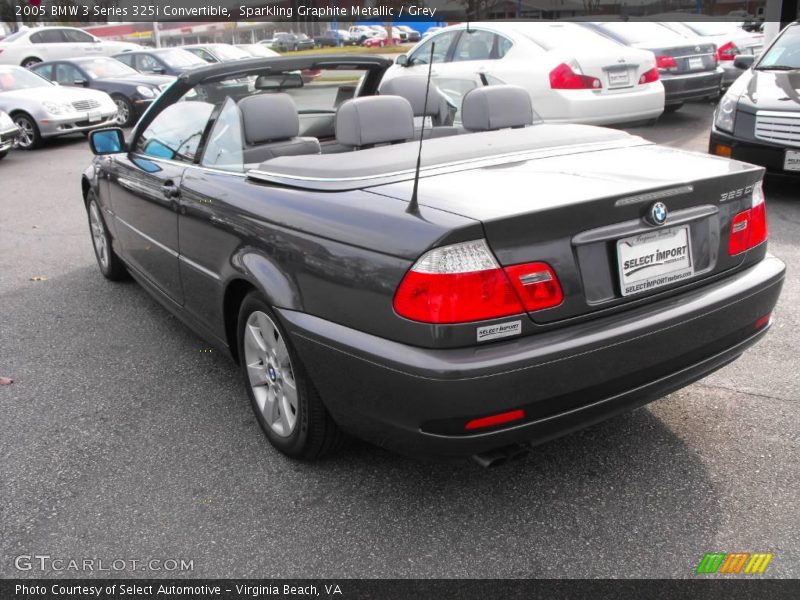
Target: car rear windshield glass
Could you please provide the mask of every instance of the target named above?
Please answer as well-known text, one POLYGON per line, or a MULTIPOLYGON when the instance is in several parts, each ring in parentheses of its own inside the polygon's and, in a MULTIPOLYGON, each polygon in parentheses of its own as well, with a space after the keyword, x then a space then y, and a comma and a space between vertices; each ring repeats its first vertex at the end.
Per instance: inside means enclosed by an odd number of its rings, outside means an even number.
POLYGON ((575 49, 589 45, 596 46, 613 44, 619 47, 617 43, 606 38, 579 25, 563 23, 532 23, 519 26, 520 33, 546 50, 550 51, 559 48, 575 49))
POLYGON ((642 22, 638 23, 608 22, 601 25, 602 29, 610 33, 617 38, 629 44, 633 44, 648 43, 653 45, 664 44, 679 44, 684 41, 675 33, 663 26, 656 23, 652 23, 642 22))
POLYGON ((800 26, 795 25, 788 28, 763 57, 757 68, 774 67, 780 67, 796 69, 800 69, 800 26))
POLYGON ((42 77, 24 69, 18 67, 12 68, 5 68, 0 67, 0 92, 4 92, 48 86, 53 85, 42 77))
POLYGON ((82 61, 78 63, 89 75, 92 79, 115 77, 122 77, 130 75, 136 75, 137 71, 115 59, 105 58, 91 59, 93 60, 82 61))
POLYGON ((183 67, 189 67, 208 64, 204 60, 187 51, 179 49, 175 49, 160 53, 159 52, 159 57, 170 66, 178 68, 183 67))
POLYGON ((2 39, 3 42, 11 42, 16 40, 26 35, 30 31, 26 30, 22 30, 24 31, 19 31, 8 36, 2 39))

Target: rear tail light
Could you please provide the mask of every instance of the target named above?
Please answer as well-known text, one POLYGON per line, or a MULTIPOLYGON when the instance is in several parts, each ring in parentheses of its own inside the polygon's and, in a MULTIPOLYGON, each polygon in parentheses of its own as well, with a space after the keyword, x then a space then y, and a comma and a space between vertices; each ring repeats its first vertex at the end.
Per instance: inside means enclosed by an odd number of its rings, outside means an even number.
POLYGON ((761 181, 754 186, 752 197, 752 204, 750 209, 738 213, 732 220, 729 241, 729 252, 731 256, 739 254, 762 243, 767 240, 768 232, 765 201, 761 181))
POLYGON ((583 75, 576 63, 561 63, 552 70, 549 75, 551 89, 598 89, 602 88, 602 84, 600 80, 594 77, 583 75))
POLYGON ((771 319, 771 314, 768 314, 758 319, 755 324, 755 329, 758 330, 762 329, 762 328, 770 323, 771 319))
POLYGON ((555 273, 547 264, 537 262, 500 268, 484 239, 434 249, 422 256, 407 273, 397 290, 394 300, 395 311, 402 317, 419 322, 443 324, 487 320, 556 306, 562 302, 563 294, 555 273))
POLYGON ((736 45, 732 42, 727 42, 718 48, 716 55, 719 61, 730 61, 734 60, 735 56, 739 54, 739 50, 736 45))
POLYGON ((655 82, 659 80, 658 68, 654 68, 647 71, 641 75, 639 80, 639 84, 643 84, 655 82))
POLYGON ((676 61, 674 57, 670 56, 656 56, 656 65, 658 69, 663 70, 675 70, 678 66, 676 61))

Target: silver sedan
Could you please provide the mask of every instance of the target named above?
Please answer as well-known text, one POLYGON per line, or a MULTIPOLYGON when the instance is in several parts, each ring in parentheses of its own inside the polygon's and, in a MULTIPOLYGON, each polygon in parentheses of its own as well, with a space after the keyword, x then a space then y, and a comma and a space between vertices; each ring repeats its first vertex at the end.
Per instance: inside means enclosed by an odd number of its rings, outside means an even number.
POLYGON ((80 132, 87 132, 100 127, 114 125, 118 106, 105 92, 59 86, 28 70, 14 66, 0 66, 0 110, 7 112, 19 130, 18 147, 26 150, 38 147, 45 138, 80 132))

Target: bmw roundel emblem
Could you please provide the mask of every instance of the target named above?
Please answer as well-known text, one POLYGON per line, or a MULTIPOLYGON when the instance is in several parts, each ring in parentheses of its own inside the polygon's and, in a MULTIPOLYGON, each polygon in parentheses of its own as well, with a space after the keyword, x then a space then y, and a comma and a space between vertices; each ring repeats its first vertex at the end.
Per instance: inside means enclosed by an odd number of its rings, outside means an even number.
POLYGON ((666 221, 668 212, 666 205, 662 202, 657 202, 652 205, 650 212, 650 219, 654 225, 663 225, 666 221))

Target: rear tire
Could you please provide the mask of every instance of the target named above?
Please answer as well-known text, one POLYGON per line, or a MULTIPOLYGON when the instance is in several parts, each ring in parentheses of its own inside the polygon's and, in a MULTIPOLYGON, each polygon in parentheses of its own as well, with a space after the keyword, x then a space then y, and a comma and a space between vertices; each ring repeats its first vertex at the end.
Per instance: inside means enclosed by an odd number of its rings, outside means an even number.
POLYGON ((87 195, 87 212, 94 251, 99 268, 104 277, 112 281, 120 281, 128 278, 128 273, 124 265, 114 251, 112 245, 111 237, 105 224, 99 204, 94 193, 90 190, 87 195))
POLYGON ((683 107, 683 103, 681 103, 677 104, 669 105, 665 106, 664 111, 665 114, 673 113, 679 110, 683 107))
POLYGON ((10 151, 6 150, 1 152, 0 153, 0 160, 1 160, 7 156, 9 152, 10 151))
POLYGON ((28 69, 42 62, 41 60, 35 57, 28 57, 22 61, 21 66, 24 68, 28 68, 28 69))
POLYGON ((242 302, 239 313, 237 329, 238 356, 249 399, 257 420, 272 446, 289 457, 306 460, 318 459, 335 451, 342 444, 343 434, 327 411, 309 378, 284 329, 271 308, 258 292, 250 292, 242 302))

